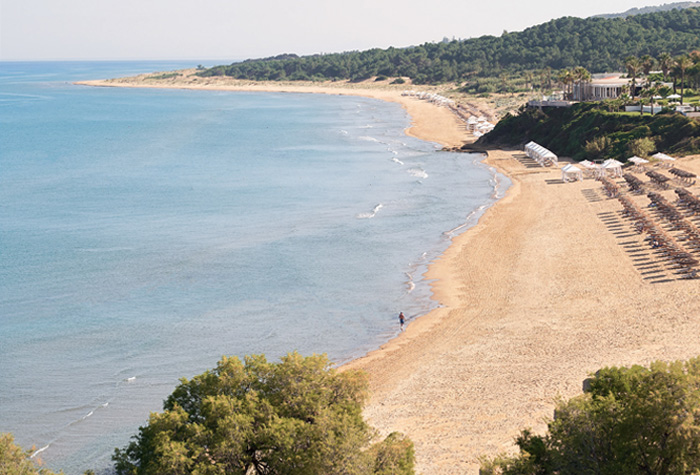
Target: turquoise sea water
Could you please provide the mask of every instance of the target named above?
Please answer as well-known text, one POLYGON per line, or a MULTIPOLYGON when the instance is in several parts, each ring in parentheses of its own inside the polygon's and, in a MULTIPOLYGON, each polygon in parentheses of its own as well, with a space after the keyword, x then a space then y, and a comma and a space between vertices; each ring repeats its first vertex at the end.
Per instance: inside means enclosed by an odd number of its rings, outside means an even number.
POLYGON ((157 411, 180 377, 190 377, 214 366, 221 355, 267 354, 272 359, 295 349, 303 354, 324 353, 340 364, 379 346, 398 333, 397 313, 402 310, 411 320, 435 307, 422 274, 430 263, 508 187, 507 180, 479 163, 479 155, 438 152, 436 145, 407 137, 403 131, 411 122, 399 105, 361 98, 318 95, 92 88, 73 85, 72 81, 189 67, 191 63, 0 63, 0 432, 12 432, 21 446, 33 446, 51 469, 62 469, 69 475, 109 467, 112 449, 124 446, 152 411, 157 411))

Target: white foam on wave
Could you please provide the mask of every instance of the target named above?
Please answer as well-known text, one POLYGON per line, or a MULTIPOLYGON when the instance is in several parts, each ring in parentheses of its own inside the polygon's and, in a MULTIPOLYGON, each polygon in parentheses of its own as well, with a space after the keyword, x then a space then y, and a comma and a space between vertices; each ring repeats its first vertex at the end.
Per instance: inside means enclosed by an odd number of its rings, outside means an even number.
POLYGON ((447 236, 452 237, 460 232, 465 228, 469 227, 477 223, 473 223, 473 219, 476 215, 481 213, 485 209, 487 208, 488 204, 483 204, 471 212, 466 218, 465 222, 454 228, 448 231, 442 233, 447 236))
POLYGON ((46 450, 49 448, 51 444, 50 443, 32 453, 30 456, 31 459, 35 458, 37 455, 46 450))
POLYGON ((369 136, 360 136, 359 135, 358 140, 361 140, 370 142, 381 143, 381 141, 373 137, 369 136))
POLYGON ((132 382, 136 380, 136 376, 132 376, 132 377, 127 378, 123 381, 128 382, 130 382, 128 383, 132 382))
POLYGON ((374 128, 374 126, 370 124, 368 124, 366 125, 358 127, 361 129, 369 129, 374 128))
POLYGON ((94 414, 94 410, 91 411, 80 419, 80 421, 82 421, 90 417, 94 414))
POLYGON ((407 284, 407 293, 411 294, 410 293, 415 289, 415 283, 414 283, 412 274, 408 272, 406 272, 406 275, 408 279, 407 284))
POLYGON ((370 219, 375 217, 378 211, 382 208, 383 208, 383 206, 380 202, 380 204, 376 205, 371 212, 367 213, 360 213, 355 216, 359 219, 370 219))
POLYGON ((407 170, 408 173, 417 178, 421 178, 424 179, 428 178, 428 175, 426 171, 421 168, 417 167, 418 168, 411 168, 407 170))
MULTIPOLYGON (((96 407, 77 419, 73 420, 64 426, 64 430, 81 423, 94 415, 96 411, 101 408, 105 408, 109 406, 109 402, 105 402, 96 407)), ((36 456, 50 448, 52 444, 61 438, 61 432, 60 434, 51 440, 44 446, 32 453, 30 456, 31 459, 35 458, 36 456)))
POLYGON ((400 165, 404 165, 404 162, 403 162, 397 158, 393 156, 392 161, 400 165))
POLYGON ((502 182, 497 171, 493 168, 489 168, 492 174, 492 178, 490 182, 493 186, 493 190, 491 196, 492 199, 499 199, 506 195, 502 187, 502 182))

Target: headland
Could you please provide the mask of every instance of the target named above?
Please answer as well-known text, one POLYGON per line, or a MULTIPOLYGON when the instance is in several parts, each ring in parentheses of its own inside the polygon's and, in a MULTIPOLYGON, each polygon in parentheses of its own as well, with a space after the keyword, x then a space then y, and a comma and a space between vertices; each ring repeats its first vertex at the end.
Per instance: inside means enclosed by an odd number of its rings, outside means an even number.
MULTIPOLYGON (((513 183, 505 198, 498 201, 474 227, 455 238, 443 256, 432 264, 427 274, 440 307, 408 325, 406 331, 377 350, 343 367, 368 371, 373 395, 364 412, 370 423, 384 433, 401 430, 416 444, 417 474, 478 474, 479 457, 514 450, 514 439, 525 427, 544 432, 557 397, 569 398, 581 393, 583 380, 602 366, 644 364, 657 360, 687 359, 700 354, 700 281, 680 278, 658 253, 654 252, 621 214, 620 202, 605 195, 599 182, 591 178, 575 183, 562 183, 559 168, 541 168, 517 150, 489 150, 484 162, 510 177, 513 183)), ((88 85, 135 87, 165 87, 251 91, 353 94, 401 103, 413 119, 409 134, 453 148, 471 140, 468 132, 449 110, 415 98, 401 96, 400 89, 373 88, 360 85, 332 86, 281 84, 219 84, 216 77, 206 84, 192 84, 174 79, 150 85, 148 80, 120 80, 92 82, 88 85)), ((687 157, 679 160, 678 167, 700 175, 700 159, 687 157)), ((700 186, 689 190, 698 195, 700 186)))

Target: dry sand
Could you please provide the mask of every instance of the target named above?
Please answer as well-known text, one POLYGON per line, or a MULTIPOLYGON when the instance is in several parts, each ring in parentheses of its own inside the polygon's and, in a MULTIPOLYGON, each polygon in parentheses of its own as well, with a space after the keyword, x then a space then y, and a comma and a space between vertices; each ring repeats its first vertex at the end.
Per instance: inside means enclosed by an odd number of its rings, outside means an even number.
MULTIPOLYGON (((456 238, 446 253, 427 272, 441 307, 409 324, 405 332, 379 349, 343 367, 367 370, 373 394, 364 414, 383 433, 402 431, 415 442, 419 474, 477 474, 479 456, 514 450, 513 441, 522 428, 544 431, 558 395, 567 398, 580 394, 583 380, 602 366, 646 364, 654 360, 686 359, 700 354, 700 280, 679 280, 673 270, 643 242, 628 220, 621 218, 618 201, 605 198, 599 182, 589 179, 573 184, 562 184, 559 169, 544 169, 527 160, 522 152, 492 150, 485 161, 509 176, 514 181, 505 198, 492 207, 476 226, 456 238)), ((453 146, 471 140, 447 110, 410 98, 404 98, 396 91, 330 91, 326 88, 304 92, 354 93, 402 103, 414 119, 413 136, 453 146)), ((700 159, 686 158, 677 164, 681 168, 700 174, 700 159)), ((251 86, 244 90, 295 90, 290 86, 251 86)), ((640 204, 648 203, 644 197, 636 197, 640 204)), ((700 193, 696 185, 690 191, 700 193)))
MULTIPOLYGON (((487 160, 515 181, 506 197, 489 210, 476 227, 457 237, 443 257, 429 269, 428 277, 438 279, 432 288, 442 307, 412 323, 404 334, 349 366, 364 369, 370 374, 373 396, 365 414, 374 426, 408 433, 416 445, 418 472, 426 474, 478 474, 478 457, 513 450, 513 440, 523 428, 545 431, 544 418, 551 417, 556 395, 568 398, 581 393, 583 379, 603 366, 645 364, 655 360, 686 359, 700 354, 700 280, 680 280, 620 215, 621 205, 603 195, 599 182, 589 179, 573 184, 562 184, 560 171, 541 168, 526 160, 523 152, 491 151, 487 160)), ((700 161, 683 158, 678 167, 699 173, 700 161)), ((700 187, 690 189, 698 195, 700 187)), ((640 196, 639 203, 649 203, 640 196)))

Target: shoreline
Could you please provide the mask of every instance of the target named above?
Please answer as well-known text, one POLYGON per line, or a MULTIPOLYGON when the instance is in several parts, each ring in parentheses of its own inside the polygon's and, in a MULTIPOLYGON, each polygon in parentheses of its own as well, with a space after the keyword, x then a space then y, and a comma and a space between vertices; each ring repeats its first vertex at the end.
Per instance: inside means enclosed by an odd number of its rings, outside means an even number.
MULTIPOLYGON (((700 306, 697 281, 678 280, 619 213, 621 206, 602 193, 600 183, 591 179, 569 184, 562 183, 559 169, 535 166, 519 151, 489 150, 483 163, 505 175, 513 182, 506 194, 487 209, 474 226, 454 237, 447 250, 429 266, 426 276, 439 307, 411 322, 404 332, 368 354, 343 365, 341 370, 361 369, 369 373, 372 396, 365 409, 365 418, 384 435, 395 430, 409 435, 416 447, 416 473, 433 474, 478 474, 479 457, 515 451, 514 441, 522 429, 546 430, 545 418, 552 416, 555 397, 574 397, 582 392, 582 381, 603 366, 645 364, 655 360, 687 359, 700 354, 700 306)), ((280 85, 248 85, 225 90, 349 94, 421 105, 417 107, 405 107, 414 125, 406 132, 418 138, 451 147, 468 141, 467 133, 449 110, 414 98, 403 98, 398 91, 366 94, 367 89, 308 88, 282 91, 280 85)), ((700 174, 700 160, 690 157, 679 160, 678 167, 700 174)), ((222 90, 220 86, 198 87, 191 88, 222 90)), ((699 195, 700 186, 690 190, 699 195)))
MULTIPOLYGON (((474 138, 466 129, 464 122, 460 121, 454 113, 448 109, 415 97, 403 96, 402 92, 408 89, 418 89, 425 92, 444 92, 432 87, 420 87, 409 85, 377 85, 371 82, 357 83, 344 82, 308 83, 263 83, 215 77, 199 81, 194 75, 195 70, 183 70, 180 78, 157 81, 152 80, 153 74, 146 74, 128 78, 81 81, 74 82, 76 85, 96 87, 116 87, 158 89, 171 89, 223 91, 319 94, 358 96, 401 104, 411 119, 412 124, 405 132, 410 136, 426 141, 437 143, 448 149, 455 149, 472 142, 474 138)), ((476 114, 482 115, 494 121, 499 113, 484 101, 465 104, 476 114)))

